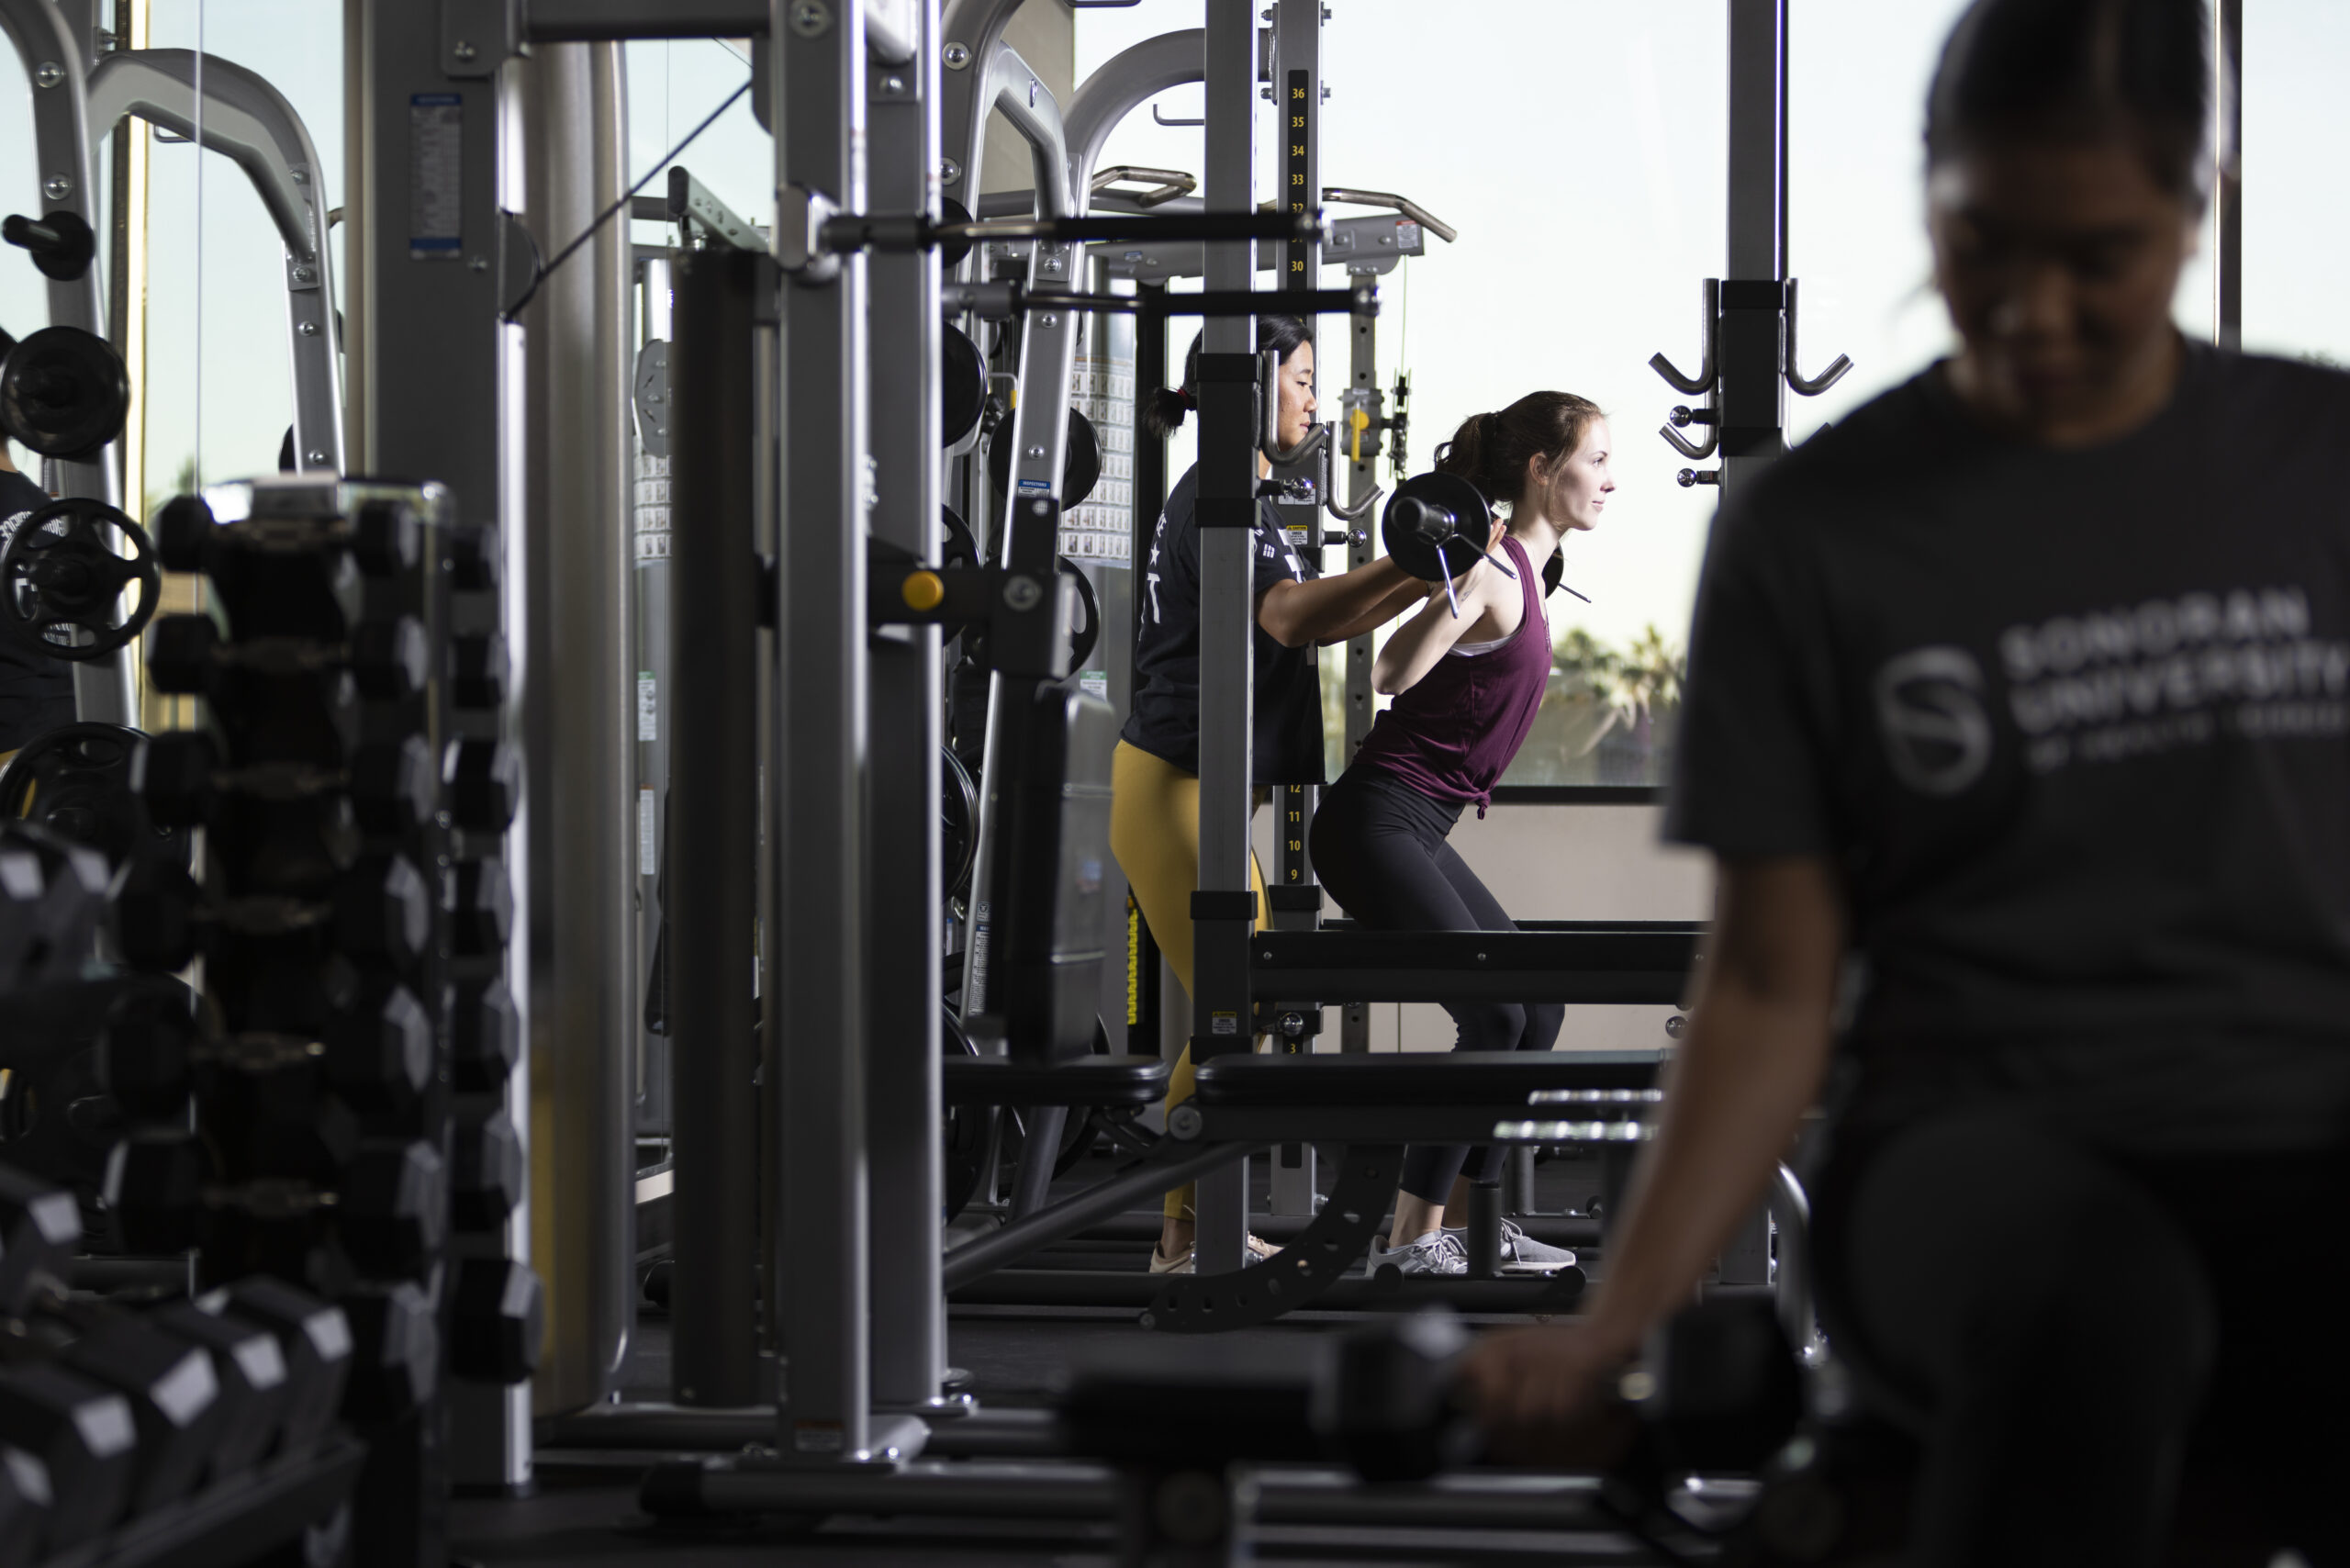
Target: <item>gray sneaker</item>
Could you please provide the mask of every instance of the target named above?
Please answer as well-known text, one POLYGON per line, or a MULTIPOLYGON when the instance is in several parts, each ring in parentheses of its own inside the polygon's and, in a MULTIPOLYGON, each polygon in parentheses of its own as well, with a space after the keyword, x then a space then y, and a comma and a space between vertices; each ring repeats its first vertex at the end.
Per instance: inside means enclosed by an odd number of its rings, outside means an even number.
MULTIPOLYGON (((1499 1266, 1502 1271, 1520 1273, 1551 1272, 1575 1265, 1578 1258, 1573 1251, 1539 1241, 1527 1235, 1516 1223, 1505 1219, 1501 1222, 1499 1266)), ((1460 1243, 1465 1260, 1468 1238, 1466 1226, 1446 1227, 1445 1235, 1460 1243)))
POLYGON ((1377 1238, 1371 1242, 1368 1257, 1369 1271, 1374 1273, 1391 1264, 1405 1277, 1458 1277, 1467 1274, 1467 1256, 1457 1238, 1441 1230, 1428 1232, 1402 1247, 1390 1249, 1377 1238))

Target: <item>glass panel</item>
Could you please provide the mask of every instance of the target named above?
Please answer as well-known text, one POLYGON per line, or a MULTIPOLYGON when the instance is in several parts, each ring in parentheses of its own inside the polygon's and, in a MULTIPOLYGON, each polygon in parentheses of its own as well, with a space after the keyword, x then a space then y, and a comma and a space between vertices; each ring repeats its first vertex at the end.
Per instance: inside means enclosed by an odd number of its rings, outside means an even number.
MULTIPOLYGON (((280 236, 245 173, 226 158, 183 140, 152 140, 147 205, 146 497, 159 503, 196 477, 207 482, 276 471, 293 415, 285 252, 280 236)), ((294 106, 313 143, 329 209, 341 205, 343 185, 343 71, 341 8, 295 0, 241 0, 234 6, 154 6, 151 47, 201 50, 262 75, 294 106)), ((339 307, 347 297, 340 225, 334 229, 333 280, 339 307)))
MULTIPOLYGON (((643 193, 658 198, 666 196, 666 155, 744 84, 750 74, 749 40, 705 39, 633 42, 624 46, 628 89, 631 183, 653 175, 643 193)), ((747 95, 733 102, 675 159, 744 220, 764 228, 772 223, 774 158, 771 138, 758 126, 747 95)), ((637 244, 672 245, 675 232, 666 222, 639 222, 632 230, 637 244)))
MULTIPOLYGON (((1429 27, 1427 8, 1399 0, 1351 0, 1324 29, 1323 184, 1402 193, 1460 230, 1381 280, 1380 384, 1392 389, 1399 370, 1412 378, 1406 475, 1427 470, 1434 450, 1467 418, 1544 387, 1586 395, 1611 413, 1618 490, 1601 529, 1569 542, 1565 580, 1594 601, 1556 594, 1548 607, 1558 654, 1550 697, 1506 782, 1536 785, 1651 783, 1662 779, 1679 662, 1713 492, 1673 482, 1684 461, 1650 432, 1675 398, 1645 364, 1659 350, 1686 364, 1697 355, 1698 280, 1718 273, 1723 253, 1725 26, 1721 7, 1563 6, 1551 0, 1485 0, 1474 27, 1429 27)), ((1080 80, 1121 49, 1166 29, 1201 24, 1197 5, 1079 12, 1076 57, 1080 80)), ((1198 171, 1201 131, 1159 127, 1147 108, 1122 124, 1102 162, 1198 171)), ((1332 773, 1342 766, 1342 655, 1328 649, 1323 662, 1332 773)), ((1342 321, 1322 323, 1324 419, 1347 379, 1342 321)), ((1157 100, 1167 119, 1198 117, 1201 90, 1187 86, 1157 100)), ((1270 105, 1259 107, 1260 191, 1272 189, 1270 105)), ((1193 459, 1186 440, 1169 444, 1170 478, 1193 459)), ((1170 333, 1170 358, 1178 366, 1192 327, 1170 333)))
POLYGON ((2243 120, 2243 342, 2245 348, 2350 365, 2350 295, 2342 288, 2340 258, 2350 252, 2350 208, 2338 198, 2344 124, 2341 87, 2350 68, 2350 8, 2333 0, 2251 0, 2244 7, 2243 120))

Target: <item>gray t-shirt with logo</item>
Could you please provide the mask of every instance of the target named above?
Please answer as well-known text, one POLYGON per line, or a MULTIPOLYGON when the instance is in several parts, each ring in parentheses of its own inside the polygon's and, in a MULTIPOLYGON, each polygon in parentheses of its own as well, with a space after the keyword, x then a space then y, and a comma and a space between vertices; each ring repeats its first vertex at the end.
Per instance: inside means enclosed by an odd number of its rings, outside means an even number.
POLYGON ((2338 455, 2350 439, 2350 375, 2193 345, 2171 404, 2140 431, 2091 450, 2052 452, 1999 440, 1968 421, 1932 368, 1775 464, 1717 521, 1701 584, 1666 834, 1731 858, 1823 856, 1841 868, 1862 980, 1846 1039, 1866 1100, 1885 1114, 1919 1114, 1971 1093, 2015 1096, 2095 1140, 2153 1150, 2350 1141, 2350 513, 2338 455))

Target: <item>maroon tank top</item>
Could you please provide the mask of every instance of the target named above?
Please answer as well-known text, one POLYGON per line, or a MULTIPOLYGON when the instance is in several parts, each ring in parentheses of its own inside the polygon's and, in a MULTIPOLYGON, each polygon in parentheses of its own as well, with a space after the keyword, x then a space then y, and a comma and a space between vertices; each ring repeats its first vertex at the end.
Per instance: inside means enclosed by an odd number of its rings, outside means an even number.
POLYGON ((1506 534, 1504 540, 1525 605, 1519 627, 1502 646, 1467 656, 1449 650, 1430 671, 1380 714, 1353 758, 1354 764, 1379 767, 1431 799, 1477 806, 1483 816, 1491 790, 1524 743, 1541 702, 1552 666, 1539 575, 1520 543, 1506 534))

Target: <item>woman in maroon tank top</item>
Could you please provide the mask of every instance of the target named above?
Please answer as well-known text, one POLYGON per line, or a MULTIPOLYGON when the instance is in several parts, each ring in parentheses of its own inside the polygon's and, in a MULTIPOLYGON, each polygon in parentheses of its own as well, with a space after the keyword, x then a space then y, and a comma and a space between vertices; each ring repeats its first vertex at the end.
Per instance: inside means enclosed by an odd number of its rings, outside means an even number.
MULTIPOLYGON (((1446 839, 1466 805, 1483 814, 1492 789, 1525 741, 1551 672, 1551 642, 1542 602, 1541 566, 1569 532, 1595 527, 1612 490, 1607 423, 1589 400, 1546 390, 1468 420, 1437 458, 1438 468, 1467 477, 1496 510, 1489 552, 1510 565, 1515 578, 1481 562, 1453 582, 1457 618, 1442 584, 1386 644, 1374 668, 1374 685, 1396 700, 1376 721, 1342 778, 1326 791, 1311 830, 1312 858, 1323 883, 1359 927, 1387 930, 1513 930, 1516 924, 1446 839)), ((1465 1201, 1467 1185, 1498 1180, 1501 1149, 1415 1145, 1407 1151, 1391 1237, 1371 1251, 1372 1268, 1393 1263, 1407 1275, 1462 1274, 1468 1266, 1460 1228, 1445 1228, 1446 1209, 1465 1201)), ((1479 1002, 1446 1004, 1458 1027, 1457 1050, 1550 1049, 1564 1017, 1558 1004, 1479 1002)), ((1549 1270, 1573 1263, 1572 1253, 1535 1241, 1505 1221, 1503 1263, 1520 1270, 1549 1270)))

